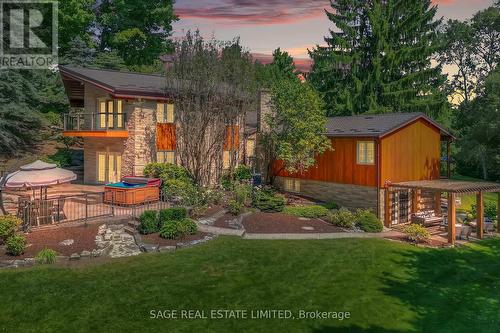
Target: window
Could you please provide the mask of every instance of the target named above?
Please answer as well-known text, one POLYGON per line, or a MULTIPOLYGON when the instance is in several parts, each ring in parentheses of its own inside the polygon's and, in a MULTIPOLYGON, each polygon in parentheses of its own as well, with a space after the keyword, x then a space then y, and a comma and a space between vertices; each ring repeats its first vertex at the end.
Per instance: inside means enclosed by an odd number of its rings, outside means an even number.
POLYGON ((175 151, 158 151, 157 154, 157 162, 160 163, 171 164, 175 164, 175 151))
POLYGON ((251 159, 255 156, 255 140, 251 139, 252 140, 247 140, 246 145, 246 150, 247 156, 250 160, 251 159))
POLYGON ((373 165, 374 164, 375 152, 375 145, 373 141, 358 141, 357 144, 357 164, 369 165, 373 165))
POLYGON ((116 128, 120 129, 124 127, 123 110, 123 100, 118 100, 98 99, 98 128, 103 129, 107 128, 111 129, 116 128))
POLYGON ((238 157, 238 151, 234 150, 224 150, 223 153, 223 169, 229 169, 231 165, 232 161, 237 161, 238 157))
POLYGON ((157 106, 157 123, 174 123, 174 104, 158 103, 157 106))
POLYGON ((122 162, 120 153, 115 153, 97 152, 97 182, 106 183, 117 182, 121 180, 121 168, 122 162))
POLYGON ((287 192, 292 192, 299 193, 301 188, 301 183, 299 179, 285 178, 284 183, 284 190, 287 192))

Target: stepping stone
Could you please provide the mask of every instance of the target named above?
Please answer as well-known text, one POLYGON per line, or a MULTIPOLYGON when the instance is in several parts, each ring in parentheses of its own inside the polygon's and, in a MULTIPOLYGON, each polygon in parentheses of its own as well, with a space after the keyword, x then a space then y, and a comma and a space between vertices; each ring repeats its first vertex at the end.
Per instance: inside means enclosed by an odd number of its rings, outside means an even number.
POLYGON ((61 241, 59 244, 59 245, 64 246, 69 246, 73 244, 74 242, 74 240, 72 239, 68 239, 61 241))

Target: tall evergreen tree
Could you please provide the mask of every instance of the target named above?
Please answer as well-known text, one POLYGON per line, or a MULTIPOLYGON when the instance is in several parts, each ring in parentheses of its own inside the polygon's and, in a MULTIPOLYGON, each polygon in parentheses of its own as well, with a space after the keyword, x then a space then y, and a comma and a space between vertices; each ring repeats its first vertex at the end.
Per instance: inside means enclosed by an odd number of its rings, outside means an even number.
POLYGON ((336 26, 325 39, 327 46, 314 48, 310 54, 315 63, 310 78, 313 85, 323 94, 330 115, 347 115, 367 113, 412 112, 420 111, 436 118, 441 117, 448 108, 446 93, 440 89, 445 81, 445 76, 441 74, 441 67, 431 67, 431 58, 438 50, 440 46, 437 32, 440 21, 434 19, 437 7, 431 5, 431 0, 372 0, 368 1, 354 0, 331 0, 332 13, 327 11, 328 18, 336 26))

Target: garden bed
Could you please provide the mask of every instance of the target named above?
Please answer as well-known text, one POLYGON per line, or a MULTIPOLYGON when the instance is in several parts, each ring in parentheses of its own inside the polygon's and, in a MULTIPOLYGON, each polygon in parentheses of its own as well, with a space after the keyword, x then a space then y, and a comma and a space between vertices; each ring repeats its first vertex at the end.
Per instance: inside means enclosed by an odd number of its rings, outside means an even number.
POLYGON ((98 230, 98 225, 83 225, 68 227, 62 226, 58 228, 54 228, 45 230, 39 230, 26 234, 27 246, 23 254, 19 256, 11 256, 5 253, 5 247, 2 245, 0 252, 0 260, 9 260, 35 257, 37 253, 45 248, 53 249, 60 255, 65 256, 69 256, 74 253, 79 253, 83 251, 92 251, 96 246, 95 240, 98 230), (73 240, 72 245, 61 245, 60 243, 66 240, 73 240))
POLYGON ((222 228, 234 229, 236 230, 241 229, 241 225, 240 228, 239 228, 235 226, 235 222, 240 218, 230 213, 226 213, 215 221, 212 225, 212 226, 222 228))
POLYGON ((247 233, 258 233, 262 234, 281 233, 337 233, 344 232, 343 229, 339 228, 319 219, 311 219, 301 218, 280 213, 265 213, 259 212, 248 216, 243 219, 243 225, 247 233))
POLYGON ((181 238, 175 239, 166 239, 159 236, 159 233, 155 233, 147 235, 141 235, 142 242, 148 244, 163 246, 175 246, 179 243, 189 243, 195 241, 204 239, 206 236, 210 236, 210 234, 202 232, 198 232, 192 235, 187 235, 181 238))

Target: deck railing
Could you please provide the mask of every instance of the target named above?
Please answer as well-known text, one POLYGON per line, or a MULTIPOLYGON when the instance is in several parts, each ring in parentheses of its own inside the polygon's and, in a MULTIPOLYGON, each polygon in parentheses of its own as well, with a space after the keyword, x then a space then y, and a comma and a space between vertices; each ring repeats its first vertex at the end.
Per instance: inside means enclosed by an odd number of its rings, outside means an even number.
POLYGON ((64 131, 97 131, 120 130, 126 130, 126 113, 80 113, 78 114, 64 114, 64 131))
POLYGON ((153 210, 157 211, 173 206, 162 194, 159 199, 142 202, 141 204, 124 206, 114 203, 114 193, 100 192, 57 197, 40 200, 25 199, 20 196, 18 202, 10 201, 8 205, 9 214, 17 215, 23 222, 23 228, 26 232, 30 229, 44 226, 78 221, 85 222, 93 220, 114 217, 137 219, 145 210, 153 210))

